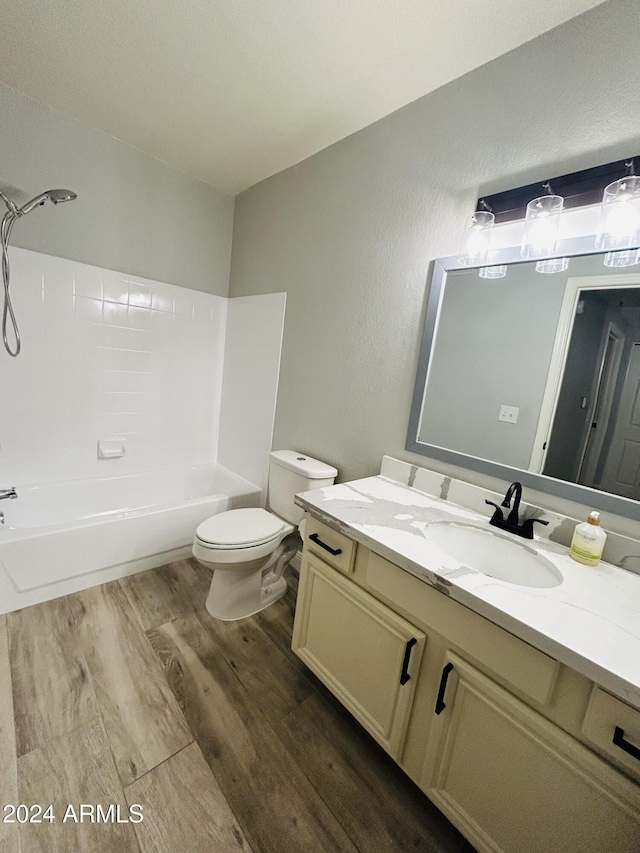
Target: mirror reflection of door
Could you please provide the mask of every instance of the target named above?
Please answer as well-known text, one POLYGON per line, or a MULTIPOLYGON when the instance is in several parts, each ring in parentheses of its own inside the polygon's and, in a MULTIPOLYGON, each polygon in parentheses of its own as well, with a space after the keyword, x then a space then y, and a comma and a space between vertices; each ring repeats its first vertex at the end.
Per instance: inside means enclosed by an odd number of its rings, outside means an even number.
POLYGON ((593 487, 596 480, 596 471, 611 418, 614 396, 619 374, 626 334, 611 320, 608 325, 605 347, 601 362, 597 387, 594 394, 594 408, 591 423, 587 433, 587 440, 578 478, 580 484, 593 487))
POLYGON ((620 406, 613 426, 611 444, 604 468, 600 488, 610 492, 634 499, 640 499, 640 340, 636 340, 633 345, 627 373, 624 382, 620 406))
POLYGON ((580 291, 544 465, 544 474, 635 499, 640 499, 640 288, 612 288, 580 291))

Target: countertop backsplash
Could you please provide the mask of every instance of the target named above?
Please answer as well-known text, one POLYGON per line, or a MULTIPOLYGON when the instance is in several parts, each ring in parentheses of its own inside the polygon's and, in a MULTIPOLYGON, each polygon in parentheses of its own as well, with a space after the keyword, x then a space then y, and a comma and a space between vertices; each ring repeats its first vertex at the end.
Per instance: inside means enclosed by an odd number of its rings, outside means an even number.
MULTIPOLYGON (((381 476, 411 487, 432 496, 490 516, 492 511, 485 503, 486 499, 500 503, 505 495, 404 462, 384 455, 381 465, 381 476)), ((536 525, 536 537, 548 539, 569 548, 576 523, 586 520, 568 516, 530 504, 523 500, 521 504, 520 515, 522 519, 532 517, 541 518, 549 522, 548 526, 536 525)), ((608 536, 602 560, 640 575, 640 541, 608 530, 603 524, 608 536)), ((598 509, 596 501, 593 509, 598 509)))

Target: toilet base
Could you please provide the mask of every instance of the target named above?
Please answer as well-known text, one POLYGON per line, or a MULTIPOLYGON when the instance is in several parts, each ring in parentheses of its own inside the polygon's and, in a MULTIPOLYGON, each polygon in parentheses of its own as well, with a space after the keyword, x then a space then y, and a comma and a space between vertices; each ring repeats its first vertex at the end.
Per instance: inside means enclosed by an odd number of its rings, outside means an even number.
POLYGON ((262 586, 262 580, 261 573, 251 569, 245 578, 238 578, 238 572, 219 571, 215 570, 205 605, 207 612, 213 617, 222 621, 234 621, 254 615, 272 604, 283 596, 287 590, 287 583, 283 576, 262 586))

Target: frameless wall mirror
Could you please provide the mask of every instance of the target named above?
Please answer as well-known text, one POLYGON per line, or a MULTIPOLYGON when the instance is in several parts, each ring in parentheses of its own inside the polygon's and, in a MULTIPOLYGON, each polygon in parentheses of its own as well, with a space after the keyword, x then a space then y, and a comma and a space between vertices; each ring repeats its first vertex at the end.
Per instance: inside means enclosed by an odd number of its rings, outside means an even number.
POLYGON ((509 480, 517 479, 535 489, 640 520, 640 263, 618 268, 603 265, 604 255, 590 252, 594 240, 567 240, 560 259, 551 263, 522 262, 516 250, 503 250, 492 259, 491 278, 481 277, 478 268, 460 267, 455 259, 442 259, 434 263, 406 449, 509 480))

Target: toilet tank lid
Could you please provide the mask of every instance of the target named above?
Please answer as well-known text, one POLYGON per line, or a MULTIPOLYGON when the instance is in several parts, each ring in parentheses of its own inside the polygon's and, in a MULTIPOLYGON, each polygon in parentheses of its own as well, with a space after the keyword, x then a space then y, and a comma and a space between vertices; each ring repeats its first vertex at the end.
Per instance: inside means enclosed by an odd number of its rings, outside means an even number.
POLYGON ((335 478, 338 473, 337 469, 323 462, 299 452, 291 450, 280 450, 270 452, 270 457, 273 462, 310 479, 324 479, 335 478))

